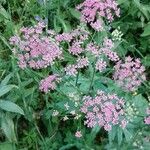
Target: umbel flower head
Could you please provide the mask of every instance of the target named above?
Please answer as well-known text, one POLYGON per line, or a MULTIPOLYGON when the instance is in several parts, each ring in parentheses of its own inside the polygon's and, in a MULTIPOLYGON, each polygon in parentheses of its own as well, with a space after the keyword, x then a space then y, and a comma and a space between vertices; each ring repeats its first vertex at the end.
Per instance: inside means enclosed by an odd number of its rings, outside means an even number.
POLYGON ((125 117, 124 106, 124 101, 121 97, 120 99, 116 94, 108 94, 102 91, 98 91, 96 96, 97 97, 93 98, 89 96, 85 96, 83 99, 83 105, 81 108, 81 113, 82 111, 85 115, 86 120, 85 123, 87 126, 92 128, 93 127, 97 125, 104 128, 106 131, 110 131, 114 125, 119 125, 123 128, 125 128, 127 123, 127 121, 125 117))
POLYGON ((81 69, 87 67, 89 65, 89 61, 87 57, 79 57, 77 60, 76 64, 66 66, 64 69, 65 69, 66 75, 72 76, 76 76, 78 72, 77 68, 78 69, 81 69))
POLYGON ((84 2, 77 6, 77 8, 81 13, 81 21, 90 24, 91 27, 97 31, 102 31, 103 29, 103 23, 101 18, 105 18, 106 19, 110 22, 111 22, 115 19, 114 18, 115 15, 119 17, 120 11, 120 10, 116 1, 114 0, 85 0, 84 2))
POLYGON ((84 46, 83 48, 84 43, 89 37, 89 32, 85 30, 85 29, 80 26, 78 26, 77 29, 75 29, 68 33, 57 34, 55 37, 56 41, 60 43, 61 44, 67 43, 67 46, 69 43, 68 51, 70 54, 78 56, 82 53, 84 52, 84 46))
POLYGON ((75 135, 77 138, 81 138, 82 136, 82 135, 81 131, 76 131, 75 135))
POLYGON ((60 82, 61 78, 59 78, 57 74, 53 74, 55 75, 51 75, 42 80, 41 80, 39 88, 41 91, 46 93, 50 91, 50 90, 54 90, 56 87, 56 83, 60 82))
POLYGON ((138 88, 142 83, 142 82, 146 80, 145 73, 144 75, 145 68, 141 63, 139 59, 135 59, 134 61, 131 57, 127 57, 126 56, 124 64, 122 61, 118 61, 114 68, 115 68, 115 71, 113 77, 114 79, 120 87, 121 87, 126 91, 134 91, 138 89, 138 88))
POLYGON ((55 60, 55 59, 60 58, 60 57, 62 53, 61 49, 59 47, 59 43, 54 40, 54 38, 53 38, 49 36, 49 37, 43 34, 43 30, 45 27, 45 23, 43 22, 39 22, 38 24, 32 27, 24 27, 20 29, 21 35, 19 36, 14 36, 10 38, 10 43, 15 47, 13 51, 13 52, 16 56, 18 59, 18 63, 20 68, 24 69, 24 68, 28 67, 36 69, 45 68, 48 66, 53 64, 55 60))
POLYGON ((119 59, 119 57, 116 52, 111 49, 114 48, 114 44, 112 40, 107 38, 106 37, 103 41, 103 44, 101 48, 95 43, 91 42, 87 44, 86 50, 96 57, 103 55, 104 55, 110 60, 114 62, 118 61, 119 59))

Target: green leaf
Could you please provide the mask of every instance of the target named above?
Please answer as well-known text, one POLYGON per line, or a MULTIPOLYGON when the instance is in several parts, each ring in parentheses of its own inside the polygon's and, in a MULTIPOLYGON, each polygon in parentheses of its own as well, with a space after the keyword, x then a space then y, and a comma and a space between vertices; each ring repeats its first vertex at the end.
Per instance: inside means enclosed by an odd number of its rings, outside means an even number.
POLYGON ((150 34, 150 25, 149 23, 146 27, 145 25, 144 31, 141 35, 142 37, 149 36, 150 34))
POLYGON ((17 105, 14 103, 10 101, 2 100, 0 100, 0 108, 6 111, 18 113, 24 115, 24 111, 17 105))
POLYGON ((111 131, 108 132, 109 141, 110 143, 115 139, 117 132, 117 127, 115 126, 113 126, 111 131))
POLYGON ((12 50, 9 44, 4 36, 0 33, 0 40, 10 49, 8 50, 12 50))
POLYGON ((119 126, 118 129, 117 135, 118 139, 118 144, 121 145, 123 137, 123 133, 121 128, 119 126))
POLYGON ((0 14, 7 19, 11 18, 10 17, 10 16, 7 12, 2 6, 1 4, 0 7, 0 14))
POLYGON ((142 4, 141 5, 140 0, 133 0, 134 4, 141 12, 147 19, 148 20, 149 20, 149 16, 148 12, 147 7, 144 7, 146 6, 142 4))
POLYGON ((12 76, 12 73, 11 73, 5 77, 1 82, 1 86, 3 86, 7 85, 7 84, 12 76))
MULTIPOLYGON (((102 79, 97 79, 99 80, 95 80, 93 86, 94 90, 96 91, 100 89, 101 90, 105 90, 106 89, 106 85, 105 87, 104 85, 101 80, 102 79)), ((104 80, 103 79, 103 81, 104 81, 104 80)))
POLYGON ((123 130, 127 143, 128 142, 131 140, 132 136, 132 134, 126 129, 123 130))
POLYGON ((74 146, 76 145, 74 144, 68 144, 66 145, 61 147, 59 150, 65 150, 70 149, 74 146))
POLYGON ((73 16, 77 19, 80 19, 81 15, 80 12, 75 9, 70 8, 69 10, 72 16, 73 16))
POLYGON ((0 150, 15 150, 14 146, 15 147, 15 145, 12 145, 14 144, 7 142, 3 142, 5 143, 0 143, 0 150))
POLYGON ((0 97, 9 92, 12 88, 17 87, 14 85, 7 85, 1 86, 0 84, 0 97))
POLYGON ((68 22, 63 19, 63 17, 62 19, 60 15, 59 18, 57 15, 57 18, 60 24, 62 25, 64 32, 69 32, 71 29, 70 24, 66 23, 68 22))
POLYGON ((145 66, 149 67, 150 65, 150 55, 147 55, 147 56, 143 58, 142 62, 144 65, 145 66))
POLYGON ((61 31, 61 27, 58 25, 57 21, 57 19, 58 21, 57 16, 55 16, 54 21, 54 28, 56 32, 60 32, 61 31))
POLYGON ((7 115, 1 119, 1 127, 9 141, 12 142, 16 142, 17 141, 14 129, 14 124, 11 118, 7 115))
POLYGON ((132 101, 134 104, 137 109, 138 107, 139 114, 141 115, 145 115, 146 108, 148 107, 148 103, 146 99, 140 94, 136 96, 135 96, 132 101))
POLYGON ((100 130, 100 127, 98 125, 96 126, 92 129, 91 133, 87 135, 87 138, 86 143, 90 144, 89 145, 93 143, 93 142, 96 137, 96 136, 100 130))

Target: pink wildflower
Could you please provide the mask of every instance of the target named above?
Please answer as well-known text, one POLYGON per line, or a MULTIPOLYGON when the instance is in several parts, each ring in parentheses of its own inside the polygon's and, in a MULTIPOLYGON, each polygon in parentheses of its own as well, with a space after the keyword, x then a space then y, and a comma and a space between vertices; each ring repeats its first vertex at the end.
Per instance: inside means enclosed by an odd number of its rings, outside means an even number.
POLYGON ((93 22, 90 24, 92 28, 96 30, 97 31, 102 31, 103 29, 102 22, 99 20, 95 21, 93 24, 93 22))
POLYGON ((73 54, 73 55, 77 55, 83 52, 84 50, 82 47, 82 42, 78 41, 75 41, 71 44, 73 45, 69 48, 69 52, 73 54))
POLYGON ((82 136, 82 135, 81 131, 76 131, 75 135, 77 138, 81 138, 82 136))
POLYGON ((56 81, 58 83, 60 81, 60 77, 59 79, 58 75, 54 74, 56 75, 51 75, 42 80, 41 80, 40 84, 39 89, 44 92, 47 93, 51 90, 54 90, 56 87, 56 81))
POLYGON ((78 68, 83 68, 88 66, 89 65, 89 61, 87 57, 81 57, 83 58, 78 58, 76 66, 78 68))
POLYGON ((87 44, 86 50, 90 52, 94 55, 97 56, 101 53, 100 52, 99 48, 100 50, 99 46, 98 46, 94 43, 90 42, 92 43, 87 44))
POLYGON ((102 24, 100 20, 98 19, 103 17, 105 18, 110 22, 114 20, 114 15, 118 16, 119 18, 120 8, 119 10, 118 5, 116 1, 114 0, 85 0, 84 2, 77 6, 77 8, 80 12, 81 10, 81 21, 84 22, 89 23, 93 29, 98 30, 96 31, 101 31, 102 29, 102 24))
POLYGON ((108 94, 102 91, 98 91, 96 97, 94 98, 87 96, 83 98, 83 102, 84 101, 82 108, 81 106, 81 113, 82 111, 85 115, 86 120, 85 123, 87 126, 92 128, 93 127, 97 125, 101 126, 99 127, 105 127, 103 128, 107 131, 110 131, 112 127, 113 126, 118 124, 119 125, 123 128, 125 128, 127 124, 127 123, 124 111, 123 112, 124 105, 124 101, 121 99, 115 94, 108 94))
POLYGON ((69 33, 62 33, 64 34, 60 34, 56 35, 55 39, 59 42, 65 41, 66 42, 70 42, 72 40, 73 36, 69 33))
POLYGON ((124 129, 126 126, 128 122, 127 120, 122 120, 121 123, 121 127, 124 129))
POLYGON ((98 56, 103 54, 108 57, 108 59, 115 62, 119 60, 119 57, 116 52, 115 53, 112 49, 114 46, 114 44, 112 40, 107 38, 105 38, 103 43, 103 47, 101 49, 96 43, 92 43, 92 42, 88 44, 87 45, 86 49, 87 51, 92 53, 95 57, 99 57, 98 56))
POLYGON ((20 30, 22 34, 21 35, 20 37, 16 36, 11 37, 10 40, 10 44, 17 46, 18 50, 13 51, 15 55, 18 59, 18 63, 21 68, 23 69, 27 67, 33 68, 36 69, 45 68, 50 65, 53 65, 54 61, 61 56, 62 52, 60 48, 59 47, 59 43, 55 42, 57 41, 52 41, 51 38, 48 37, 42 34, 45 27, 45 24, 41 22, 38 23, 38 24, 33 27, 28 28, 24 28, 24 27, 20 30))
POLYGON ((101 48, 102 53, 106 55, 108 58, 109 60, 110 58, 110 60, 115 62, 119 60, 119 57, 116 52, 112 51, 112 49, 114 46, 114 44, 111 39, 105 38, 103 44, 103 46, 105 47, 101 48))
POLYGON ((99 70, 97 71, 102 72, 105 68, 106 70, 106 62, 101 59, 96 62, 96 67, 95 65, 96 69, 97 70, 99 70))
POLYGON ((115 72, 113 76, 114 80, 116 81, 118 85, 122 87, 125 91, 134 91, 138 89, 138 88, 142 83, 142 82, 146 80, 145 74, 144 73, 145 69, 143 65, 142 67, 140 60, 138 59, 137 58, 134 62, 131 57, 126 57, 124 64, 122 61, 117 62, 117 63, 114 68, 115 68, 115 72))
POLYGON ((107 38, 105 38, 103 43, 104 47, 110 48, 110 49, 114 47, 114 44, 112 40, 107 38))
POLYGON ((77 73, 76 65, 68 65, 65 69, 66 75, 72 76, 76 76, 78 72, 77 73))
POLYGON ((145 117, 144 121, 146 125, 147 124, 150 125, 150 108, 147 108, 146 113, 147 115, 149 116, 145 117))
POLYGON ((144 121, 146 122, 144 123, 150 125, 150 116, 146 118, 145 119, 144 121))

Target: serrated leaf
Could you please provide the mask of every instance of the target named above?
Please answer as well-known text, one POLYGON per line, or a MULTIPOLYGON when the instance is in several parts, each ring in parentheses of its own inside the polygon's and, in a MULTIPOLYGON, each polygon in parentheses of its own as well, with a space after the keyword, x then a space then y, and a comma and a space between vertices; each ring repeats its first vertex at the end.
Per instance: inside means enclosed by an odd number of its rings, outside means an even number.
POLYGON ((150 55, 149 55, 145 57, 144 57, 142 61, 144 65, 145 66, 149 67, 150 65, 150 55))
POLYGON ((6 111, 18 113, 24 115, 24 111, 17 105, 14 103, 10 101, 2 100, 0 100, 0 108, 6 111))
POLYGON ((150 24, 148 24, 144 29, 144 31, 141 35, 142 37, 149 36, 150 34, 150 24))
POLYGON ((148 103, 146 99, 140 94, 138 95, 137 95, 132 99, 134 100, 132 100, 136 108, 138 108, 138 110, 140 114, 140 115, 144 115, 147 107, 148 105, 148 103))
POLYGON ((147 19, 148 21, 149 19, 149 15, 147 10, 147 6, 146 8, 142 3, 141 5, 140 0, 135 0, 133 1, 135 5, 141 12, 142 14, 143 12, 143 14, 147 19))

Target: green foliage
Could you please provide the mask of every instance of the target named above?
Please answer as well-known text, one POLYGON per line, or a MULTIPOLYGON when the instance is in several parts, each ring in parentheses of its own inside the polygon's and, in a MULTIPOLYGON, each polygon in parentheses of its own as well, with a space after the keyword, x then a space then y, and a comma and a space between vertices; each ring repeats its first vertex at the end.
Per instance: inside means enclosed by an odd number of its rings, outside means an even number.
MULTIPOLYGON (((148 150, 150 145, 144 138, 149 136, 150 130, 143 122, 145 115, 145 111, 149 104, 148 98, 150 95, 150 82, 149 78, 150 70, 150 0, 118 0, 119 5, 121 8, 121 17, 113 22, 110 33, 103 32, 99 33, 94 33, 92 39, 96 42, 101 45, 101 40, 106 35, 110 36, 111 32, 120 27, 120 30, 123 34, 122 40, 115 43, 115 47, 120 57, 124 58, 125 56, 130 55, 134 57, 140 57, 147 71, 147 80, 136 93, 125 93, 116 85, 110 77, 113 71, 112 67, 108 68, 107 73, 100 77, 100 73, 95 73, 93 77, 93 63, 87 70, 80 73, 76 79, 76 77, 63 79, 56 91, 50 92, 47 94, 39 93, 38 86, 40 80, 43 76, 47 75, 52 71, 57 72, 60 61, 54 68, 50 68, 45 71, 41 70, 37 72, 28 69, 24 70, 19 69, 15 59, 11 52, 11 47, 9 44, 9 38, 15 33, 19 34, 19 29, 23 26, 29 26, 35 24, 35 17, 38 16, 44 19, 48 18, 48 28, 53 29, 58 32, 69 32, 79 24, 80 13, 75 8, 82 0, 46 0, 41 3, 35 0, 0 0, 0 78, 1 79, 0 88, 0 150, 74 150, 78 149, 89 150, 99 150, 103 149, 114 150, 138 149, 133 145, 139 141, 141 147, 142 145, 144 150, 148 150), (72 110, 78 111, 81 104, 76 107, 74 103, 78 102, 80 103, 83 95, 89 94, 94 96, 98 89, 116 93, 130 103, 135 105, 135 107, 139 112, 136 118, 135 117, 125 130, 115 126, 108 134, 101 128, 97 127, 90 129, 84 126, 84 118, 82 117, 76 121, 70 114, 68 120, 64 122, 62 118, 72 110), (83 137, 79 139, 74 136, 77 129, 82 131, 83 137), (55 117, 52 115, 54 110, 59 110, 59 115, 55 117), (67 102, 71 108, 65 110, 64 106, 67 102), (74 95, 70 97, 69 93, 74 93, 74 95)), ((74 62, 74 57, 68 54, 65 54, 65 59, 69 62, 74 62)), ((91 60, 93 59, 91 55, 91 60)))

